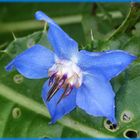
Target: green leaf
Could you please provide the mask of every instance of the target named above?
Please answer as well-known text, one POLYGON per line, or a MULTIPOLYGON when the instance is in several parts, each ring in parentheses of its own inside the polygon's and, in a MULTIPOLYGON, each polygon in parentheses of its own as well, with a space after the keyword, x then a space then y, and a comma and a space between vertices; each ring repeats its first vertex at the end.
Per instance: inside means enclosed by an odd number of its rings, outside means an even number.
POLYGON ((49 114, 41 98, 41 90, 44 83, 46 79, 38 80, 31 80, 27 79, 21 75, 16 71, 6 72, 4 67, 16 56, 23 51, 28 48, 37 43, 41 44, 52 49, 47 39, 46 32, 37 32, 22 38, 18 38, 13 41, 9 45, 0 56, 0 61, 1 65, 0 70, 2 74, 0 76, 0 100, 1 106, 0 106, 2 113, 2 121, 0 121, 1 127, 1 131, 0 136, 3 137, 63 137, 61 136, 68 137, 72 136, 75 137, 114 137, 112 133, 105 129, 104 124, 104 119, 102 118, 91 117, 84 112, 79 109, 77 109, 59 121, 54 125, 48 125, 50 118, 49 114), (69 131, 69 134, 66 133, 69 131))
POLYGON ((139 93, 140 89, 140 78, 139 76, 135 78, 126 82, 117 94, 117 99, 116 97, 117 105, 117 111, 116 109, 117 117, 118 121, 119 119, 120 132, 118 132, 118 137, 129 136, 128 134, 124 134, 126 133, 124 132, 131 131, 131 134, 136 133, 137 135, 137 137, 139 137, 140 125, 140 120, 139 122, 140 114, 140 108, 139 110, 140 102, 139 103, 140 95, 139 93))
MULTIPOLYGON (((40 31, 21 38, 15 38, 7 47, 7 43, 9 40, 7 34, 3 35, 2 41, 8 41, 0 46, 0 89, 0 109, 1 113, 0 118, 0 137, 39 137, 43 138, 58 137, 104 137, 108 138, 119 137, 140 137, 137 133, 140 129, 139 112, 139 102, 140 66, 140 62, 139 58, 125 71, 120 75, 111 81, 114 90, 116 94, 116 115, 118 123, 117 126, 112 124, 107 120, 102 117, 93 117, 87 114, 82 110, 78 108, 76 109, 53 125, 49 125, 50 117, 48 112, 41 98, 41 92, 43 84, 48 79, 32 80, 27 79, 18 73, 16 70, 11 72, 6 72, 4 67, 15 57, 22 52, 35 44, 40 44, 52 50, 52 48, 47 39, 47 35, 45 31, 40 31)), ((106 5, 107 4, 98 4, 97 14, 96 16, 84 15, 82 23, 80 23, 81 19, 81 14, 91 12, 91 4, 70 4, 72 5, 67 4, 53 5, 49 4, 46 12, 50 16, 55 17, 58 22, 66 32, 80 44, 81 48, 92 51, 101 51, 113 49, 119 49, 126 50, 140 57, 139 43, 139 24, 136 24, 135 30, 131 31, 139 17, 139 8, 134 6, 124 23, 116 32, 115 37, 111 36, 108 40, 105 40, 115 28, 119 26, 124 17, 129 7, 121 8, 122 4, 117 4, 119 8, 115 12, 116 8, 111 4, 106 5), (93 38, 91 38, 91 28, 93 33, 93 38), (128 33, 121 33, 130 30, 128 35, 128 33), (89 44, 84 45, 86 40, 89 44), (83 32, 86 34, 84 39, 83 32), (56 11, 56 7, 58 7, 57 14, 56 11), (67 9, 69 12, 64 13, 67 9), (136 16, 136 19, 132 18, 136 16), (124 25, 128 25, 125 28, 124 25), (81 26, 83 26, 83 31, 81 27, 81 26), (133 33, 133 36, 129 33, 133 33)), ((19 34, 26 34, 25 29, 34 29, 42 27, 42 25, 29 20, 37 9, 38 4, 22 5, 28 11, 33 14, 26 15, 22 12, 13 16, 14 13, 22 9, 20 4, 9 5, 5 11, 5 4, 3 4, 1 10, 1 18, 3 22, 1 24, 4 28, 0 29, 7 32, 10 28, 16 31, 24 30, 19 34), (12 13, 8 11, 16 11, 12 13), (31 5, 32 9, 29 9, 31 5)), ((39 4, 40 10, 45 10, 47 5, 39 4)))

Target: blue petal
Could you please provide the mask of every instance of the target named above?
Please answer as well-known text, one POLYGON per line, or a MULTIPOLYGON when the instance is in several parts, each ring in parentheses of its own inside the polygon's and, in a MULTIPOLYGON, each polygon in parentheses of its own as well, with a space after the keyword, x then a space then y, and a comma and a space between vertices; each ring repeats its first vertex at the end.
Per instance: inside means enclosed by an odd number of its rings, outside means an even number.
POLYGON ((53 65, 54 61, 54 56, 53 52, 46 48, 40 45, 36 45, 28 49, 19 55, 14 59, 6 66, 6 70, 9 71, 10 71, 14 68, 16 68, 18 71, 20 73, 26 77, 32 79, 36 79, 48 77, 48 69, 53 65))
POLYGON ((114 94, 114 93, 110 84, 105 78, 100 75, 94 74, 85 74, 84 77, 82 86, 78 90, 76 99, 76 103, 80 108, 84 110, 89 114, 95 116, 102 116, 108 118, 112 123, 116 123, 115 117, 114 113, 115 115, 114 94))
POLYGON ((48 37, 49 40, 54 49, 54 50, 58 57, 66 59, 71 59, 77 55, 78 51, 78 46, 77 42, 76 42, 65 33, 55 22, 41 11, 37 11, 39 12, 36 12, 35 16, 37 20, 43 20, 49 24, 48 37))
POLYGON ((51 123, 55 123, 58 119, 60 119, 65 115, 69 113, 71 111, 76 107, 76 91, 74 88, 72 91, 69 95, 61 100, 60 103, 57 104, 57 103, 61 96, 64 90, 62 89, 59 90, 49 102, 47 100, 46 102, 47 96, 47 94, 50 88, 48 85, 48 81, 44 84, 42 92, 42 98, 44 102, 50 113, 51 117, 52 118, 51 123))
POLYGON ((79 56, 79 61, 78 63, 80 67, 84 70, 89 70, 89 71, 93 69, 97 69, 97 70, 102 72, 106 77, 109 80, 114 77, 121 73, 130 63, 136 59, 136 57, 132 55, 127 52, 119 50, 111 50, 113 51, 108 51, 99 53, 95 53, 84 51, 80 51, 79 56))

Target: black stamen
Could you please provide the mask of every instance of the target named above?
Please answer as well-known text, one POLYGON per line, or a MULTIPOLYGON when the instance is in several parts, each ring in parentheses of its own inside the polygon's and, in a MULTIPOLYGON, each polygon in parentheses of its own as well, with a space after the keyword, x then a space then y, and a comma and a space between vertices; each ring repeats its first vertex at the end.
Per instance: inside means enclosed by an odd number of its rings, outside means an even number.
POLYGON ((68 83, 63 93, 57 103, 58 105, 62 99, 63 97, 64 99, 66 92, 67 94, 67 90, 69 86, 68 83))
POLYGON ((52 74, 52 75, 49 79, 49 83, 48 83, 50 87, 54 82, 55 77, 56 79, 56 73, 52 74))
POLYGON ((62 78, 57 78, 55 82, 51 88, 48 93, 47 101, 50 101, 51 99, 55 94, 63 85, 64 84, 67 77, 65 74, 62 78))
POLYGON ((48 93, 47 101, 51 101, 49 100, 54 96, 57 91, 56 92, 56 87, 58 90, 57 85, 58 87, 57 79, 51 88, 48 93))

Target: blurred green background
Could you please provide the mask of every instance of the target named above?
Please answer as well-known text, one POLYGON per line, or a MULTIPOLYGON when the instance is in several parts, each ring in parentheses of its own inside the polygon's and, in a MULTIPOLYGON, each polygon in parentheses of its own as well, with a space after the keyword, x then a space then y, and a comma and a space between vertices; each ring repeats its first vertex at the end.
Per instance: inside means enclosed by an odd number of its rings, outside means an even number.
POLYGON ((50 17, 54 18, 59 25, 69 34, 77 41, 81 44, 84 44, 86 40, 85 37, 85 32, 87 35, 91 27, 93 29, 93 33, 99 31, 96 36, 99 38, 103 36, 100 36, 100 32, 104 34, 106 34, 114 29, 118 27, 125 17, 129 9, 129 4, 125 3, 112 3, 114 4, 108 3, 97 3, 99 4, 91 3, 1 3, 0 6, 0 37, 0 42, 1 44, 5 42, 10 41, 14 38, 12 36, 12 32, 14 33, 16 37, 21 37, 28 34, 38 30, 42 28, 43 26, 37 22, 36 22, 34 18, 34 14, 37 10, 41 10, 48 14, 50 17))

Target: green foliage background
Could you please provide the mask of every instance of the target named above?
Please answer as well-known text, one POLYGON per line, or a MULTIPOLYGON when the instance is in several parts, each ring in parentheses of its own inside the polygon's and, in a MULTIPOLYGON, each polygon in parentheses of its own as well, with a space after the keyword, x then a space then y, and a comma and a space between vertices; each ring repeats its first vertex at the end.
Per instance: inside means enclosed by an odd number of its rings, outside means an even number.
POLYGON ((0 137, 39 137, 43 138, 50 137, 107 137, 132 137, 134 138, 139 137, 140 129, 140 101, 140 58, 139 60, 140 52, 140 8, 139 4, 119 3, 43 3, 13 3, 9 4, 5 3, 1 3, 0 6, 0 59, 0 137), (55 124, 53 125, 48 125, 50 118, 48 112, 41 99, 41 91, 43 84, 46 79, 38 80, 30 80, 25 78, 16 71, 9 73, 5 71, 4 67, 17 55, 26 49, 37 43, 41 44, 52 49, 46 37, 46 33, 44 30, 44 23, 39 22, 34 20, 34 14, 37 10, 41 10, 51 17, 73 38, 79 43, 80 49, 84 49, 92 51, 101 51, 113 49, 121 49, 132 53, 139 58, 126 70, 120 75, 111 81, 113 87, 116 94, 116 116, 118 123, 117 127, 101 117, 93 117, 88 115, 83 111, 78 108, 73 111, 55 124), (92 30, 93 37, 91 34, 92 30))

